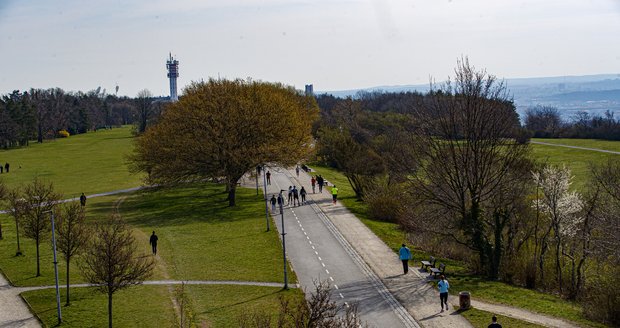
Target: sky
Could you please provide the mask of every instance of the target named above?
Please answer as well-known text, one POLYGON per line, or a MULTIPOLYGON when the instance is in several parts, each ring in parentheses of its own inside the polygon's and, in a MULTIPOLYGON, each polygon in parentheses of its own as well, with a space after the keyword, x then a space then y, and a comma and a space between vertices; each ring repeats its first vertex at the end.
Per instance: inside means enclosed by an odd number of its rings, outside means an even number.
POLYGON ((167 0, 0 0, 0 95, 16 90, 59 87, 69 91, 88 91, 100 87, 113 94, 118 84, 118 95, 135 96, 140 90, 147 89, 154 95, 168 96, 169 88, 165 63, 170 52, 179 60, 179 94, 188 83, 215 78, 244 78, 283 83, 303 90, 305 84, 313 84, 315 91, 356 89, 377 86, 427 84, 431 78, 440 82, 453 75, 457 59, 467 55, 470 64, 500 78, 559 76, 620 73, 620 0, 311 0, 167 0))

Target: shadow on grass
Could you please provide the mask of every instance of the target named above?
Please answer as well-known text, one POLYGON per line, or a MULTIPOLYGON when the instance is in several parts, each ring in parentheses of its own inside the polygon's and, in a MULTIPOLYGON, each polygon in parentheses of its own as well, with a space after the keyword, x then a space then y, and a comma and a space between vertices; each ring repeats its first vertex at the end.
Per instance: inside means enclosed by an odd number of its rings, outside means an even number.
POLYGON ((201 314, 209 314, 215 312, 215 311, 233 307, 236 306, 248 303, 262 299, 282 292, 286 290, 280 289, 282 290, 275 291, 267 294, 263 294, 263 295, 251 298, 245 300, 216 307, 210 309, 202 312, 199 313, 201 314))
MULTIPOLYGON (((121 213, 128 223, 138 226, 157 226, 184 225, 198 222, 217 223, 240 221, 256 218, 256 213, 264 212, 262 198, 257 199, 251 190, 238 189, 235 207, 230 207, 226 198, 227 194, 223 193, 224 185, 208 184, 192 184, 170 187, 151 188, 134 193, 123 201, 121 208, 121 213)), ((109 215, 110 211, 114 206, 113 202, 100 203, 99 208, 91 209, 96 213, 109 215)))

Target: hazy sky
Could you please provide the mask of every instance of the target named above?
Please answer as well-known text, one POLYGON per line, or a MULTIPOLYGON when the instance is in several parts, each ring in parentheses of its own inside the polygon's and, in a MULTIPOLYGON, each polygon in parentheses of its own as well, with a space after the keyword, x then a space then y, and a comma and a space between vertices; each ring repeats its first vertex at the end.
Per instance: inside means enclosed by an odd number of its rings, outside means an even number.
POLYGON ((91 90, 100 86, 110 93, 119 85, 119 95, 135 96, 139 90, 146 88, 156 95, 168 95, 165 61, 170 51, 180 62, 179 92, 188 82, 215 77, 235 78, 239 77, 281 82, 302 89, 304 84, 313 83, 316 90, 342 90, 383 85, 424 84, 432 77, 440 81, 452 74, 457 58, 466 54, 472 64, 502 78, 620 73, 620 0, 424 0, 278 0, 274 1, 230 0, 225 1, 207 0, 0 0, 0 93, 4 94, 16 89, 60 87, 66 90, 91 90))

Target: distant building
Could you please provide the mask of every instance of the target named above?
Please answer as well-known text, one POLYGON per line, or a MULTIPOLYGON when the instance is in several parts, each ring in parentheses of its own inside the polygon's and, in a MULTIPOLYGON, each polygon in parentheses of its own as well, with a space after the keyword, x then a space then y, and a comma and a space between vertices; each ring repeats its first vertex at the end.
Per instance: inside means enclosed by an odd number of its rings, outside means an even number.
POLYGON ((314 95, 313 89, 313 85, 311 84, 307 84, 309 85, 305 85, 305 94, 308 95, 314 95))
POLYGON ((178 71, 178 66, 179 62, 172 57, 170 52, 169 57, 166 65, 168 72, 167 76, 170 82, 170 101, 174 102, 178 100, 177 89, 177 77, 179 76, 178 71))

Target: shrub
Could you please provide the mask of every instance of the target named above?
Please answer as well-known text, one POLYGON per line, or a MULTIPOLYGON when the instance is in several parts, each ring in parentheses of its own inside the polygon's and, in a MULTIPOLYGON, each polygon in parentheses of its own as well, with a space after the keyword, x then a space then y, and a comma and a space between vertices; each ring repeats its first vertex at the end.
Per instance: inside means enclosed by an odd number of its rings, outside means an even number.
POLYGON ((581 298, 581 302, 583 305, 586 316, 594 320, 606 322, 615 326, 620 325, 620 295, 618 292, 617 287, 620 282, 620 268, 614 265, 608 266, 601 265, 598 269, 597 275, 593 275, 587 285, 581 298))
POLYGON ((396 223, 397 223, 402 215, 405 205, 403 199, 404 192, 401 186, 394 184, 389 184, 380 181, 379 183, 369 186, 364 196, 364 201, 368 206, 368 213, 371 219, 396 223))
POLYGON ((58 131, 58 137, 63 138, 67 138, 71 135, 70 134, 67 130, 63 129, 63 130, 58 131))

